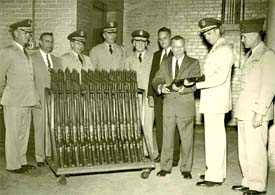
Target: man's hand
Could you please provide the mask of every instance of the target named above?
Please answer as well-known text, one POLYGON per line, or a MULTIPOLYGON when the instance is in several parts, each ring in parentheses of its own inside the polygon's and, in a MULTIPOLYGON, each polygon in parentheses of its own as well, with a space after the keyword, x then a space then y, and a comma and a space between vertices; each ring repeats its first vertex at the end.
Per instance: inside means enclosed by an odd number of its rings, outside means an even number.
POLYGON ((178 87, 174 84, 173 83, 172 88, 173 90, 177 92, 182 93, 185 87, 183 86, 178 87))
POLYGON ((152 96, 148 96, 148 103, 149 107, 154 107, 154 100, 152 96))
POLYGON ((263 117, 263 116, 255 112, 252 120, 252 126, 255 128, 260 127, 262 125, 263 117))
POLYGON ((163 84, 162 86, 161 84, 161 93, 165 94, 169 94, 170 92, 170 91, 167 87, 168 85, 167 84, 163 84))
POLYGON ((195 82, 189 82, 188 79, 184 79, 184 86, 189 87, 187 86, 191 86, 195 84, 195 82))

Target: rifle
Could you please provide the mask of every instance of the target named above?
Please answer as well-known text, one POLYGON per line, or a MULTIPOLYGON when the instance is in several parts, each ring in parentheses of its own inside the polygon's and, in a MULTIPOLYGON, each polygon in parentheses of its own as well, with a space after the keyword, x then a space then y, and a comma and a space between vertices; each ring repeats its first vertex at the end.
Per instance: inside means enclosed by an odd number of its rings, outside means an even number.
POLYGON ((62 93, 63 93, 64 111, 64 115, 65 133, 65 146, 66 150, 65 154, 66 158, 66 162, 69 167, 71 167, 73 163, 72 156, 72 150, 71 137, 71 133, 69 129, 69 122, 71 106, 70 95, 67 95, 67 91, 69 91, 71 85, 70 78, 70 70, 67 68, 66 67, 65 73, 65 77, 64 87, 62 93))
POLYGON ((73 100, 72 113, 73 119, 72 117, 73 129, 73 140, 74 150, 73 154, 75 162, 74 162, 75 164, 74 165, 78 167, 80 166, 80 161, 79 156, 80 158, 79 145, 79 135, 78 128, 78 110, 79 106, 78 97, 79 82, 79 74, 74 68, 72 72, 73 86, 72 92, 73 94, 73 100))
POLYGON ((117 133, 117 129, 115 121, 117 120, 116 113, 116 102, 115 97, 116 99, 115 92, 115 84, 114 80, 115 72, 112 70, 110 70, 109 79, 110 84, 108 93, 108 97, 110 105, 109 107, 110 109, 110 114, 111 136, 111 140, 113 147, 113 159, 115 163, 117 163, 119 162, 121 158, 119 150, 118 138, 117 133))
POLYGON ((57 74, 58 84, 57 95, 56 108, 56 112, 57 128, 56 134, 57 140, 58 151, 59 161, 60 167, 64 167, 67 165, 65 164, 64 163, 65 155, 64 140, 64 133, 62 123, 63 123, 62 116, 62 95, 60 94, 62 90, 63 86, 63 72, 60 70, 59 69, 57 74))
POLYGON ((191 87, 195 85, 195 83, 205 81, 205 75, 203 75, 199 77, 193 77, 181 79, 174 79, 170 85, 166 87, 171 91, 173 91, 172 85, 175 84, 176 87, 181 87, 183 86, 187 88, 191 87), (190 85, 186 85, 184 84, 185 82, 186 79, 188 82, 192 82, 194 84, 190 85))

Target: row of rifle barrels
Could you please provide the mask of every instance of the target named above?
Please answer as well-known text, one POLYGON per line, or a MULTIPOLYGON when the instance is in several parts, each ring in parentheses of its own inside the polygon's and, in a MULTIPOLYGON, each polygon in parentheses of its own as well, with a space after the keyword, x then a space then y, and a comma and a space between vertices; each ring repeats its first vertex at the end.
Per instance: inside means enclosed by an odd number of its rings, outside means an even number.
POLYGON ((47 116, 53 120, 49 120, 54 133, 55 148, 57 156, 58 167, 77 167, 125 163, 144 162, 149 161, 144 154, 143 137, 140 117, 140 105, 138 97, 136 72, 131 70, 112 70, 108 71, 102 70, 89 71, 82 70, 81 75, 75 70, 65 70, 51 71, 51 82, 50 95, 46 95, 46 101, 48 110, 53 109, 53 112, 48 112, 47 116), (52 102, 53 108, 48 107, 52 102))

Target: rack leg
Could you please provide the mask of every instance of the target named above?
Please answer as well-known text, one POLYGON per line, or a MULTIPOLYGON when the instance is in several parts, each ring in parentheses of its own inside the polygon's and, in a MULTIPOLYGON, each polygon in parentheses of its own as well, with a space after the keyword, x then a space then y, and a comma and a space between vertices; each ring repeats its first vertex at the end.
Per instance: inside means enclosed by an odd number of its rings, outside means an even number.
POLYGON ((152 168, 147 168, 143 170, 141 174, 141 178, 143 179, 147 179, 149 176, 152 170, 152 168))
POLYGON ((57 183, 60 185, 66 185, 67 183, 66 175, 61 175, 58 179, 57 183))

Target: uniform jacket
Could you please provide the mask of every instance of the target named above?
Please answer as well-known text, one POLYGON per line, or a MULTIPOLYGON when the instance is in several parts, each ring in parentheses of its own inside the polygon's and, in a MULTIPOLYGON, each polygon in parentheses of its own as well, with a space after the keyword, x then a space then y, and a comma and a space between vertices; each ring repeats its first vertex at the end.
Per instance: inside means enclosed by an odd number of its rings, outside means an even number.
POLYGON ((68 67, 72 72, 72 69, 76 69, 79 73, 81 73, 81 69, 87 70, 89 69, 94 70, 94 66, 91 62, 88 56, 81 54, 81 55, 83 62, 83 66, 77 56, 74 54, 72 50, 71 51, 66 53, 61 56, 60 57, 62 61, 63 70, 64 70, 68 67))
POLYGON ((201 89, 200 104, 200 113, 225 113, 229 112, 232 108, 232 104, 231 89, 230 85, 231 81, 231 74, 232 66, 234 61, 234 57, 233 50, 231 46, 225 42, 224 38, 220 38, 212 48, 207 56, 204 67, 203 73, 205 76, 205 81, 196 84, 196 88, 201 89))
MULTIPOLYGON (((183 93, 176 92, 172 92, 169 94, 164 95, 163 108, 163 116, 167 116, 190 117, 195 115, 195 106, 194 95, 195 87, 192 87, 184 89, 183 93)), ((171 84, 173 80, 172 67, 172 55, 161 62, 160 68, 157 72, 152 82, 152 85, 155 91, 158 93, 158 86, 161 84, 167 84, 167 85, 171 84)), ((200 68, 198 60, 185 55, 181 65, 176 79, 181 79, 200 76, 200 68)))
POLYGON ((236 115, 239 120, 251 120, 255 112, 264 116, 264 121, 272 120, 273 114, 273 107, 272 100, 274 96, 275 92, 275 75, 274 77, 275 69, 275 55, 273 51, 265 46, 262 41, 257 47, 250 57, 246 56, 244 62, 241 67, 241 91, 237 103, 236 115))
MULTIPOLYGON (((148 96, 152 96, 154 99, 155 102, 157 100, 155 99, 159 97, 159 96, 154 90, 151 84, 154 77, 155 77, 156 73, 159 69, 160 65, 161 55, 163 50, 158 50, 160 51, 156 51, 153 56, 152 67, 151 65, 151 70, 149 78, 148 92, 148 96)), ((172 52, 170 51, 168 56, 173 56, 172 52)))
POLYGON ((2 97, 1 104, 7 106, 32 106, 39 105, 39 97, 37 92, 35 88, 32 61, 28 54, 28 59, 22 50, 17 46, 15 42, 12 42, 12 44, 0 50, 0 97, 2 97))
POLYGON ((91 61, 94 65, 96 69, 103 69, 107 70, 114 69, 122 69, 124 68, 125 60, 125 51, 123 47, 116 44, 113 44, 113 53, 112 55, 109 51, 108 45, 104 42, 102 43, 97 45, 91 49, 90 54, 90 59, 91 61))
MULTIPOLYGON (((45 88, 50 88, 50 86, 51 76, 50 71, 44 61, 42 56, 40 52, 40 50, 37 51, 31 55, 32 60, 34 69, 34 77, 35 85, 41 100, 42 102, 44 99, 44 94, 45 88)), ((55 70, 61 69, 62 67, 61 63, 61 59, 51 54, 50 53, 51 56, 53 68, 55 70)))
POLYGON ((126 67, 127 67, 132 70, 135 70, 137 73, 137 78, 138 88, 143 89, 146 91, 146 95, 149 81, 149 75, 150 73, 153 56, 151 52, 147 50, 142 58, 142 62, 141 63, 138 59, 138 54, 135 52, 134 52, 129 56, 127 57, 126 62, 126 67))

